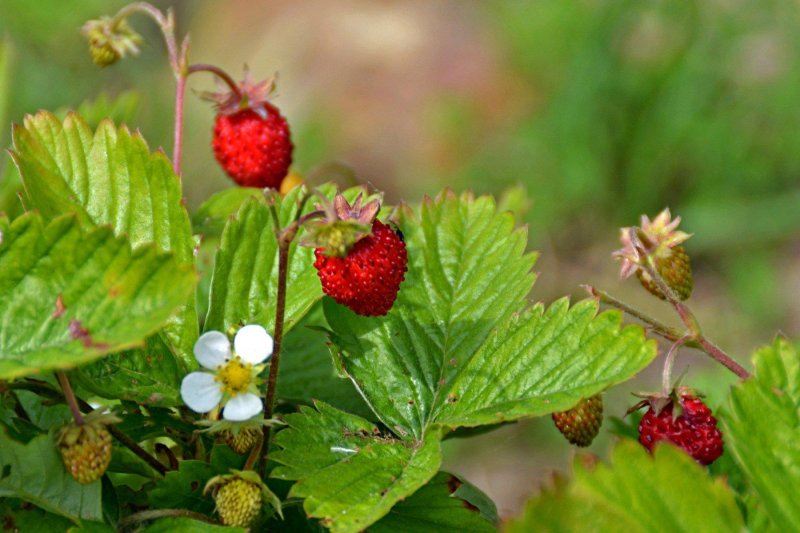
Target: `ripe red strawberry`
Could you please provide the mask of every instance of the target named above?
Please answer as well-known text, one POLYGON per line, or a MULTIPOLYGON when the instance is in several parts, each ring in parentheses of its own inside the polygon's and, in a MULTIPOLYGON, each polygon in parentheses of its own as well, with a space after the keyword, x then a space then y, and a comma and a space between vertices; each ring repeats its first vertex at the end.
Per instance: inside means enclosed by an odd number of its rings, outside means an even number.
POLYGON ((212 146, 217 160, 229 176, 241 186, 278 188, 287 174, 292 161, 292 144, 288 125, 275 106, 264 102, 262 114, 250 108, 244 109, 230 115, 218 114, 214 125, 212 146))
POLYGON ((344 257, 326 256, 324 248, 317 248, 315 252, 316 260, 314 264, 320 278, 324 292, 356 313, 365 316, 383 316, 390 310, 396 298, 407 267, 407 253, 405 244, 399 233, 377 219, 372 222, 372 233, 356 241, 344 257))
POLYGON ((249 72, 235 90, 205 95, 217 102, 218 112, 213 130, 212 146, 217 160, 228 175, 240 186, 279 188, 291 165, 293 147, 287 122, 276 107, 268 100, 274 89, 273 79, 256 84, 251 83, 249 72))
POLYGON ((598 433, 602 422, 603 404, 602 395, 598 394, 592 397, 582 400, 573 408, 563 412, 556 412, 552 414, 552 418, 557 428, 570 443, 582 447, 589 446, 598 433))
POLYGON ((702 400, 687 392, 681 392, 672 396, 677 397, 680 413, 675 416, 675 398, 661 399, 667 403, 658 411, 657 406, 658 400, 651 400, 649 409, 639 424, 639 440, 648 450, 652 450, 656 442, 663 440, 669 441, 680 447, 701 464, 708 465, 715 461, 723 452, 723 444, 722 433, 718 430, 716 419, 702 400))

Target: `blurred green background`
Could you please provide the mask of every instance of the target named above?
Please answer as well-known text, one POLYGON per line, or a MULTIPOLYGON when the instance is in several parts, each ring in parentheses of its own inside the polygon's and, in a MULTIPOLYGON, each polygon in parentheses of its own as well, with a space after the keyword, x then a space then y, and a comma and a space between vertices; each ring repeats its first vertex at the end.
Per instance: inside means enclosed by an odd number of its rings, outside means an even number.
MULTIPOLYGON (((642 213, 654 215, 667 205, 683 218, 682 228, 696 234, 686 246, 694 261, 696 291, 691 303, 709 335, 741 360, 779 332, 796 338, 800 329, 800 30, 800 13, 795 2, 730 0, 707 2, 567 0, 314 1, 195 0, 154 3, 159 7, 175 6, 179 33, 192 33, 191 61, 218 64, 239 78, 245 62, 258 77, 280 72, 277 102, 294 130, 296 170, 319 179, 331 175, 331 162, 346 164, 359 179, 386 191, 389 199, 415 201, 446 186, 497 194, 519 184, 533 206, 522 216, 530 229, 530 247, 542 251, 533 298, 548 301, 566 294, 582 298, 582 282, 603 287, 666 321, 674 321, 669 309, 631 282, 619 282, 610 252, 617 247, 618 226, 635 224, 642 213)), ((115 12, 125 1, 0 0, 0 146, 10 145, 10 124, 37 110, 73 108, 106 92, 110 98, 83 109, 92 114, 110 114, 141 130, 152 147, 171 149, 174 80, 165 60, 162 38, 149 21, 136 16, 131 23, 147 39, 140 56, 101 70, 92 65, 79 29, 86 19, 115 12), (131 89, 118 104, 113 99, 131 89)), ((566 469, 572 451, 544 418, 511 426, 475 439, 447 441, 447 467, 463 474, 494 497, 503 516, 513 514, 554 468, 566 469)), ((190 91, 187 98, 184 179, 188 205, 193 208, 211 193, 230 186, 209 150, 213 109, 190 91)), ((690 365, 688 382, 708 392, 711 404, 718 404, 731 377, 688 352, 678 360, 679 370, 690 365)), ((629 391, 658 387, 658 367, 607 396, 607 414, 619 416, 631 402, 629 391)), ((18 213, 13 169, 4 158, 0 210, 18 213)), ((215 88, 212 79, 198 74, 188 84, 196 92, 215 88)), ((606 436, 590 450, 602 454, 610 438, 606 436)))

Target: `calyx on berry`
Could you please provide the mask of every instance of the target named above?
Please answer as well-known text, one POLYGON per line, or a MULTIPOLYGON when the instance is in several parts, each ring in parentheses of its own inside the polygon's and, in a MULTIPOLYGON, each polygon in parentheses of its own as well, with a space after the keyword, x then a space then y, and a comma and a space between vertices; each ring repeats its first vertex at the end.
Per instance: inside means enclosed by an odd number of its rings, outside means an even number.
POLYGON ((265 108, 276 91, 276 75, 258 82, 254 82, 250 70, 245 66, 244 78, 235 88, 228 88, 215 92, 204 92, 202 97, 213 102, 218 112, 225 115, 230 115, 249 108, 265 119, 267 112, 265 108))
POLYGON ((645 266, 650 263, 659 275, 680 300, 685 300, 691 295, 693 284, 690 258, 681 244, 693 235, 677 230, 681 219, 677 216, 673 221, 668 208, 659 213, 652 221, 645 215, 641 215, 641 227, 626 227, 620 229, 620 237, 623 247, 612 255, 621 260, 620 277, 624 279, 636 274, 641 283, 649 292, 662 299, 667 299, 645 266))
POLYGON ((301 244, 305 246, 323 249, 326 256, 331 257, 345 257, 349 252, 356 242, 370 234, 373 222, 381 207, 380 200, 374 199, 364 204, 361 192, 351 205, 341 193, 337 193, 332 204, 320 206, 325 212, 325 218, 309 225, 301 244))
POLYGON ((216 509, 223 524, 231 526, 248 527, 255 523, 261 513, 265 501, 283 518, 281 501, 266 485, 255 471, 247 470, 243 471, 231 469, 231 474, 215 476, 208 481, 204 489, 204 494, 211 493, 216 503, 216 509))

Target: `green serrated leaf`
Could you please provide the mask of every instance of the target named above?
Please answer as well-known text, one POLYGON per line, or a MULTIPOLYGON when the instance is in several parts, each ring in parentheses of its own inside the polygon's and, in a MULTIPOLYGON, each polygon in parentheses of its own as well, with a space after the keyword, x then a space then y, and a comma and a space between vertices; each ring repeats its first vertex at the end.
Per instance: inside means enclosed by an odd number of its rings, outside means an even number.
POLYGON ((568 486, 558 483, 556 489, 547 491, 529 503, 523 516, 509 524, 506 530, 510 532, 547 531, 584 531, 591 532, 620 531, 645 533, 654 531, 697 532, 741 531, 743 527, 742 517, 735 501, 735 496, 723 480, 711 478, 706 471, 681 450, 669 444, 658 445, 653 456, 635 441, 623 440, 612 451, 611 465, 600 464, 589 467, 576 464, 575 480, 568 486))
MULTIPOLYGON (((109 120, 102 120, 95 133, 77 113, 68 113, 63 122, 51 113, 44 111, 25 118, 24 125, 14 125, 12 154, 21 174, 30 207, 38 209, 47 220, 66 213, 76 213, 84 225, 112 225, 115 235, 126 235, 134 249, 153 242, 161 250, 173 252, 178 263, 192 267, 194 242, 188 215, 182 203, 180 180, 173 172, 169 161, 162 151, 151 153, 140 133, 131 133, 125 126, 118 128, 109 120)), ((165 338, 187 367, 195 366, 191 351, 198 333, 194 296, 188 297, 179 312, 172 316, 164 331, 165 338)))
POLYGON ((155 522, 142 531, 142 533, 173 533, 177 532, 186 533, 247 533, 247 529, 231 526, 222 526, 182 517, 170 517, 168 518, 163 518, 155 522))
POLYGON ((425 533, 433 531, 473 532, 496 532, 495 522, 497 518, 494 505, 488 497, 473 486, 451 474, 439 472, 434 478, 412 495, 394 506, 389 513, 379 521, 369 527, 370 533, 392 533, 400 531, 407 533, 425 533), (487 519, 473 502, 484 504, 494 519, 487 519))
POLYGON ((734 387, 731 392, 731 414, 723 420, 729 436, 726 443, 761 501, 766 512, 779 530, 792 530, 800 521, 800 510, 796 496, 800 489, 800 382, 800 354, 795 346, 784 339, 777 339, 773 345, 759 350, 754 356, 755 376, 734 387))
POLYGON ((620 328, 620 313, 597 314, 597 304, 587 300, 570 309, 566 300, 559 301, 546 310, 540 305, 521 311, 535 276, 530 271, 535 257, 525 253, 525 231, 517 230, 509 213, 498 213, 492 198, 446 193, 423 203, 418 219, 404 213, 400 223, 408 246, 409 269, 394 307, 386 317, 364 318, 327 299, 323 302, 333 341, 339 349, 341 364, 382 422, 398 434, 419 440, 431 424, 442 423, 452 428, 490 424, 567 409, 580 400, 634 375, 656 357, 655 343, 646 340, 640 327, 620 328))
POLYGON ((349 380, 338 375, 333 365, 330 350, 327 345, 327 336, 322 332, 310 327, 327 327, 320 305, 316 305, 284 339, 278 385, 278 396, 281 400, 296 403, 311 404, 313 400, 320 400, 342 410, 366 418, 375 417, 349 380))
POLYGON ((307 514, 320 520, 323 525, 338 533, 360 531, 387 514, 394 504, 412 494, 434 476, 441 463, 440 434, 431 434, 425 441, 413 443, 382 434, 375 425, 359 417, 345 413, 318 401, 315 409, 303 407, 300 414, 287 415, 286 420, 290 427, 278 433, 274 442, 283 449, 272 453, 271 458, 284 466, 277 467, 271 475, 276 478, 297 481, 288 496, 305 498, 304 507, 307 514))
POLYGON ((97 359, 107 354, 141 344, 145 336, 158 330, 189 295, 194 285, 194 275, 191 267, 179 264, 171 255, 161 253, 151 246, 143 246, 132 252, 125 238, 116 238, 108 227, 84 233, 74 216, 59 217, 45 227, 38 213, 30 213, 14 221, 10 226, 0 222, 2 237, 0 251, 0 378, 8 379, 55 369, 68 369, 97 359))
POLYGON ((561 299, 545 310, 543 305, 538 305, 511 319, 492 336, 482 348, 460 371, 443 393, 447 399, 436 414, 436 421, 452 427, 482 425, 529 416, 537 416, 571 408, 579 399, 590 397, 615 384, 625 381, 647 366, 656 355, 656 342, 646 340, 641 327, 635 326, 621 327, 621 313, 612 310, 598 315, 598 304, 593 300, 585 300, 570 308, 566 299, 561 299))
POLYGON ((157 482, 155 487, 148 494, 148 500, 151 507, 157 509, 178 508, 185 509, 201 513, 210 514, 214 509, 214 501, 210 495, 203 495, 203 491, 206 484, 212 477, 228 472, 203 461, 191 460, 180 461, 179 470, 168 472, 165 477, 157 482))
POLYGON ((534 281, 531 269, 535 261, 535 255, 525 253, 526 235, 523 230, 515 230, 511 214, 497 214, 493 198, 485 197, 458 196, 446 191, 435 200, 425 199, 417 218, 403 210, 398 224, 405 236, 409 258, 408 271, 394 306, 387 316, 375 318, 361 317, 326 299, 325 313, 334 333, 332 339, 344 352, 341 363, 382 421, 399 435, 410 435, 419 440, 432 420, 433 410, 446 399, 441 396, 443 385, 450 382, 462 366, 482 345, 492 330, 522 304, 534 281))
POLYGON ((125 91, 113 97, 103 91, 94 99, 82 102, 77 109, 77 113, 84 118, 91 127, 97 127, 104 119, 109 118, 115 123, 128 123, 133 119, 139 107, 140 94, 135 91, 125 91))
POLYGON ((86 485, 81 485, 65 471, 51 434, 42 434, 26 444, 19 443, 9 438, 4 428, 0 425, 0 497, 18 498, 31 503, 50 513, 58 514, 78 524, 82 520, 102 520, 101 493, 101 485, 99 481, 86 485))
MULTIPOLYGON (((262 198, 252 198, 244 202, 235 217, 230 219, 224 229, 216 257, 211 286, 209 310, 204 325, 205 330, 226 331, 229 327, 244 323, 257 323, 265 325, 271 330, 274 322, 278 268, 278 250, 273 221, 267 202, 262 198)), ((296 242, 290 247, 287 285, 292 289, 287 293, 285 331, 289 331, 322 294, 314 275, 312 250, 298 246, 296 242)), ((303 189, 298 187, 276 206, 281 224, 286 224, 296 216, 298 199, 303 189)))
POLYGON ((101 397, 134 401, 140 404, 152 406, 174 406, 183 404, 180 395, 180 384, 185 374, 184 367, 167 345, 160 334, 146 338, 145 347, 113 354, 93 364, 81 368, 75 375, 76 384, 93 394, 101 397))
POLYGON ((244 202, 252 198, 262 198, 264 193, 261 188, 233 187, 218 192, 214 194, 204 202, 200 206, 192 216, 192 223, 195 232, 207 236, 216 236, 221 234, 227 221, 238 212, 244 202))
POLYGON ((60 403, 54 405, 46 403, 42 397, 30 391, 24 390, 18 390, 14 392, 28 419, 41 431, 46 432, 51 429, 60 427, 66 423, 72 421, 72 415, 68 406, 60 403))

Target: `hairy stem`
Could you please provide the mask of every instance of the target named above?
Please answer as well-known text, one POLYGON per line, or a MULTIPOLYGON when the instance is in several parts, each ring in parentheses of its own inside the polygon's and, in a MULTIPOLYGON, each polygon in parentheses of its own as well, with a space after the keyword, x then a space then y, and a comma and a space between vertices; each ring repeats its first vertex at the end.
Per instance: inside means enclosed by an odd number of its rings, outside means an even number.
MULTIPOLYGON (((265 400, 264 419, 271 419, 273 415, 282 343, 285 308, 288 265, 288 253, 291 240, 279 238, 279 263, 276 314, 274 333, 274 348, 270 366, 265 400)), ((263 430, 263 452, 261 466, 262 477, 266 466, 269 450, 269 443, 271 432, 271 425, 266 425, 263 430)))
POLYGON ((187 67, 187 76, 193 73, 202 72, 208 72, 213 74, 227 85, 233 93, 241 97, 241 92, 238 85, 228 73, 222 69, 216 66, 208 64, 194 64, 187 67))
POLYGON ((67 376, 64 371, 56 371, 56 375, 63 392, 67 403, 72 413, 74 419, 77 425, 83 425, 84 421, 73 390, 67 376))
POLYGON ((147 2, 135 2, 121 8, 114 17, 113 22, 117 23, 122 20, 135 13, 141 13, 151 18, 159 27, 164 37, 168 53, 170 64, 174 72, 178 73, 180 69, 178 58, 178 50, 174 32, 174 16, 172 10, 168 10, 166 17, 158 8, 147 2))
POLYGON ((687 341, 692 337, 687 335, 677 340, 670 348, 667 354, 662 375, 662 392, 665 397, 669 394, 671 387, 671 377, 675 359, 680 348, 687 341))
POLYGON ((585 288, 589 294, 600 302, 610 305, 628 314, 650 326, 651 330, 668 340, 675 342, 685 335, 675 328, 666 325, 656 319, 610 295, 606 292, 589 285, 584 285, 583 288, 585 288))
POLYGON ((173 158, 173 169, 176 175, 180 176, 182 168, 183 115, 186 81, 188 75, 187 66, 188 45, 189 41, 187 36, 179 48, 175 36, 175 28, 174 13, 170 8, 165 15, 157 8, 146 2, 135 2, 122 8, 114 17, 115 22, 121 21, 131 14, 138 12, 146 15, 156 22, 164 37, 170 65, 176 80, 173 158))
POLYGON ((746 379, 750 377, 750 373, 714 344, 706 338, 701 336, 700 338, 696 339, 702 349, 713 358, 729 369, 742 379, 746 379))

